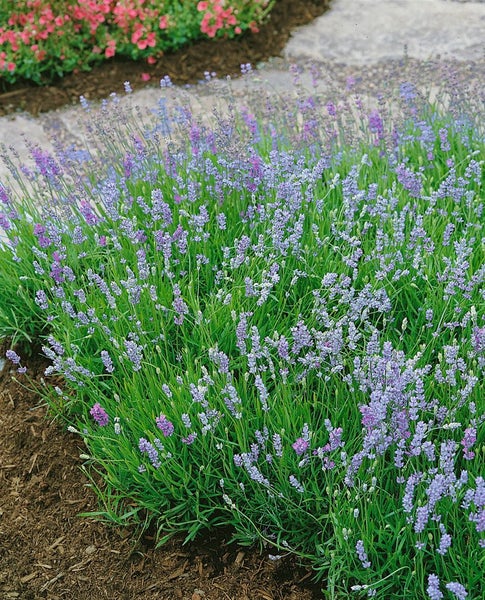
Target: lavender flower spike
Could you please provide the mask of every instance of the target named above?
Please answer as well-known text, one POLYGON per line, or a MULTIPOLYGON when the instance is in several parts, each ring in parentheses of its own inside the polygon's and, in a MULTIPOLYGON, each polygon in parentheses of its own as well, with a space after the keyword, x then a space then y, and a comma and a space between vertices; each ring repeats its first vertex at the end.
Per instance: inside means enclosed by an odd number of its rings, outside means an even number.
POLYGON ((428 578, 428 582, 427 593, 430 599, 431 600, 440 600, 443 598, 443 594, 440 590, 440 582, 438 577, 434 574, 430 574, 428 578))
POLYGON ((103 427, 109 424, 109 417, 107 413, 103 407, 99 403, 95 403, 91 409, 90 414, 99 426, 103 427))
POLYGON ((297 455, 301 455, 305 453, 309 446, 309 442, 300 437, 292 444, 292 447, 295 451, 297 455))
POLYGON ((21 361, 21 359, 19 355, 14 351, 10 349, 6 351, 6 358, 11 361, 14 365, 19 365, 21 361))
POLYGON ((457 582, 451 582, 446 584, 446 588, 453 593, 457 600, 465 600, 468 596, 468 594, 464 586, 457 582))
POLYGON ((362 540, 358 540, 356 544, 356 550, 358 557, 361 562, 363 568, 366 569, 370 567, 371 563, 368 559, 368 557, 365 550, 364 545, 362 540))
POLYGON ((174 431, 174 425, 168 420, 166 416, 162 414, 163 415, 161 415, 155 419, 157 427, 160 429, 165 437, 168 437, 172 435, 174 431))

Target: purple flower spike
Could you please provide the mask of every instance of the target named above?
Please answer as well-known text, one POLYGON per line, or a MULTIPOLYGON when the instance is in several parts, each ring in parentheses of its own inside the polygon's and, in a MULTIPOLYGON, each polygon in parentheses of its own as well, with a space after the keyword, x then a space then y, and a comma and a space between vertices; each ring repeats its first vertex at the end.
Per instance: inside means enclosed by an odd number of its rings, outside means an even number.
POLYGON ((462 438, 461 444, 463 447, 463 453, 465 460, 472 460, 475 456, 475 452, 471 451, 472 446, 476 443, 476 428, 470 427, 465 430, 463 440, 462 438))
POLYGON ((155 419, 157 426, 162 432, 165 437, 168 437, 172 435, 174 431, 174 427, 172 423, 167 419, 165 415, 161 414, 163 415, 161 415, 155 419))
POLYGON ((12 350, 7 350, 6 354, 6 358, 16 365, 19 365, 21 360, 20 356, 14 351, 12 350))
POLYGON ((440 582, 438 577, 434 574, 430 574, 428 578, 428 582, 427 593, 430 599, 431 600, 440 600, 443 598, 443 594, 440 590, 440 582))
POLYGON ((99 426, 103 427, 109 424, 109 417, 107 413, 103 407, 97 402, 90 410, 90 414, 99 426))
POLYGON ((295 451, 297 455, 301 455, 305 453, 309 446, 309 442, 300 437, 292 444, 292 447, 295 451))
POLYGON ((464 586, 457 582, 451 582, 446 584, 446 588, 453 593, 457 600, 465 600, 468 596, 468 594, 464 586))
POLYGON ((366 569, 371 567, 371 563, 369 560, 365 550, 364 544, 362 540, 358 540, 356 544, 356 550, 358 557, 361 562, 363 568, 366 569))

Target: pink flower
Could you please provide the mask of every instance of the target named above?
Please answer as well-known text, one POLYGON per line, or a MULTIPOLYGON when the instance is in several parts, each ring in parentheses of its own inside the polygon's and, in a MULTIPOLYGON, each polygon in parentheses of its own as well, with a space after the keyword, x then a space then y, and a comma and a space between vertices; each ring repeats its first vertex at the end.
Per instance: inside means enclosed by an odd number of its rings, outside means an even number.
POLYGON ((210 4, 206 1, 200 1, 197 6, 197 10, 203 12, 201 11, 206 11, 208 8, 208 4, 210 4))
POLYGON ((116 52, 116 41, 114 40, 109 40, 107 43, 107 47, 105 50, 105 56, 106 58, 110 58, 114 56, 116 52))
POLYGON ((151 78, 150 74, 148 73, 142 73, 141 76, 142 81, 146 82, 150 80, 151 78))
POLYGON ((167 28, 168 26, 168 17, 165 15, 161 17, 159 23, 159 28, 162 29, 162 30, 167 28))

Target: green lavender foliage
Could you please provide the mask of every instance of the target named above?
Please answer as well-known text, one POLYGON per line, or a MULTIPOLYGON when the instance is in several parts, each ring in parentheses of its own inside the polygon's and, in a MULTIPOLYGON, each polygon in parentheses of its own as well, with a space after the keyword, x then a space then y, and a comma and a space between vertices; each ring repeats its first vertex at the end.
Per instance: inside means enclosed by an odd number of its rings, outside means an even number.
POLYGON ((97 516, 113 523, 155 524, 160 542, 181 531, 191 540, 209 528, 230 525, 239 544, 260 544, 278 554, 293 553, 313 566, 326 598, 434 598, 468 589, 469 599, 483 597, 485 480, 483 471, 485 450, 483 369, 485 364, 483 184, 483 129, 476 125, 480 112, 424 102, 409 83, 392 100, 399 110, 348 108, 351 101, 325 102, 318 96, 262 111, 236 110, 210 127, 183 107, 163 108, 159 126, 119 131, 107 124, 121 118, 119 104, 106 104, 98 117, 98 141, 86 152, 34 157, 40 174, 30 177, 34 200, 48 184, 53 201, 48 209, 15 203, 16 214, 4 215, 7 239, 0 256, 6 268, 7 291, 28 283, 30 293, 19 296, 17 323, 7 310, 8 293, 0 297, 1 331, 17 330, 17 337, 40 336, 52 365, 45 374, 63 375, 66 385, 42 390, 50 405, 86 443, 86 472, 101 475, 97 516))

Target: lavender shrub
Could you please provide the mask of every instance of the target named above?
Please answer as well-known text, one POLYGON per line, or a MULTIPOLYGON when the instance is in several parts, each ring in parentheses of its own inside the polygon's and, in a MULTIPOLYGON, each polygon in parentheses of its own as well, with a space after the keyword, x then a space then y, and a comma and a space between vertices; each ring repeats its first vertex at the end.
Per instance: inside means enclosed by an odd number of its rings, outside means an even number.
MULTIPOLYGON (((15 264, 15 276, 28 278, 33 295, 23 311, 38 315, 44 350, 52 363, 46 374, 63 375, 66 389, 44 390, 50 402, 84 438, 92 465, 105 476, 100 516, 122 524, 146 513, 156 523, 160 543, 180 530, 190 539, 206 528, 230 523, 241 544, 259 542, 302 557, 313 565, 327 598, 482 598, 485 541, 484 426, 485 413, 483 375, 485 361, 483 185, 483 131, 470 120, 463 105, 445 108, 425 102, 409 82, 392 102, 401 106, 394 118, 384 104, 369 109, 351 93, 341 100, 298 93, 295 106, 288 101, 231 110, 216 126, 199 121, 186 106, 163 107, 158 126, 133 131, 124 120, 124 135, 109 123, 124 118, 115 99, 104 105, 92 128, 99 133, 89 153, 60 148, 56 157, 33 155, 45 168, 25 175, 34 190, 30 207, 3 199, 2 225, 7 239, 1 250, 3 264, 15 264), (93 148, 105 148, 102 163, 93 148), (46 189, 51 203, 41 208, 46 189)), ((4 315, 3 332, 14 325, 4 315)), ((3 315, 9 299, 0 295, 3 315)))

